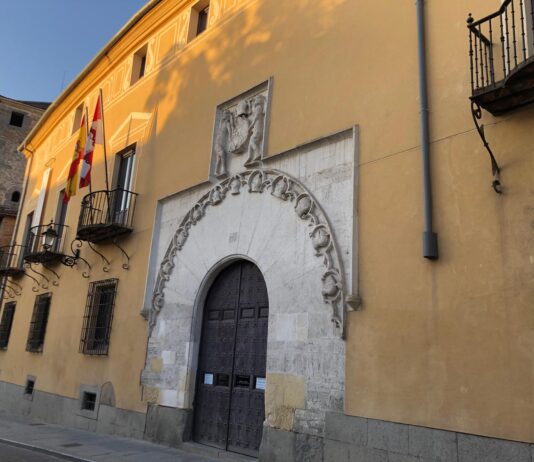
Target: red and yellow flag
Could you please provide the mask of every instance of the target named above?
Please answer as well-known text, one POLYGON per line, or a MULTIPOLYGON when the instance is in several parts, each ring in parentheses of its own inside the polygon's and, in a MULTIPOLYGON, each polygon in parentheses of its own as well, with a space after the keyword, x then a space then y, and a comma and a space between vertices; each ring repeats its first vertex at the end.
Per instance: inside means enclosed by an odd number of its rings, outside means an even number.
POLYGON ((93 120, 89 131, 87 135, 87 142, 85 146, 82 163, 80 179, 80 188, 88 186, 91 181, 91 171, 95 145, 104 143, 103 136, 103 129, 102 106, 101 95, 99 95, 96 104, 93 120))
POLYGON ((71 197, 75 195, 77 191, 78 181, 78 175, 79 165, 84 155, 87 136, 87 129, 86 125, 85 114, 83 114, 81 119, 80 128, 75 148, 68 175, 63 202, 68 203, 71 197))

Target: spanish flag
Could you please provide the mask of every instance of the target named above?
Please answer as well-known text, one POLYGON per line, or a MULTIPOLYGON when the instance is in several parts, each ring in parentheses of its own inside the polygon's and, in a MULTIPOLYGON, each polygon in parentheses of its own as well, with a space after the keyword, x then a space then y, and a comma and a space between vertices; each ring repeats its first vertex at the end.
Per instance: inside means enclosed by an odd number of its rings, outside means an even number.
POLYGON ((79 133, 69 171, 64 197, 64 203, 68 203, 71 197, 75 195, 77 191, 79 173, 78 173, 80 161, 82 160, 85 150, 87 135, 87 129, 86 125, 85 114, 83 114, 81 120, 79 133))

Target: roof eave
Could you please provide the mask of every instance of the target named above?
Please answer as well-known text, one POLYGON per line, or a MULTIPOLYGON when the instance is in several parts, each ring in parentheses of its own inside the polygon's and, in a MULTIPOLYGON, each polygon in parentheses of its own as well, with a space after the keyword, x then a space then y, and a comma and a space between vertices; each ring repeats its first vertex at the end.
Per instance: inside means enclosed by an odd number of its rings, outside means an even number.
POLYGON ((54 111, 86 76, 93 70, 100 61, 123 36, 129 31, 150 11, 163 0, 151 0, 140 10, 123 26, 101 50, 85 67, 78 75, 60 94, 52 103, 25 138, 18 148, 26 157, 30 157, 33 153, 31 150, 27 155, 27 145, 29 145, 31 140, 37 132, 44 124, 48 118, 54 111))

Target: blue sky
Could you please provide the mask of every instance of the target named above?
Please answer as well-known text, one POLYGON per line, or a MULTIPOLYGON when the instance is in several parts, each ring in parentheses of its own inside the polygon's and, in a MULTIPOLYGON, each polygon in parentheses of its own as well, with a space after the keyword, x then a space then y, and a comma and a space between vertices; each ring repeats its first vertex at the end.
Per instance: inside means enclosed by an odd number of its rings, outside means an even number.
POLYGON ((0 42, 1 46, 0 81, 0 94, 15 99, 41 101, 53 101, 59 94, 113 36, 149 0, 0 0, 0 42))

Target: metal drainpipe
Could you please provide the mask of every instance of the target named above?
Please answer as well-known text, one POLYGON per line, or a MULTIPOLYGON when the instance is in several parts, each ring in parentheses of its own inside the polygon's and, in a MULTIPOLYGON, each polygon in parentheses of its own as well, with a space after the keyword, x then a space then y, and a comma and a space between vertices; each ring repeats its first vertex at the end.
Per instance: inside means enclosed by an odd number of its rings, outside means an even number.
POLYGON ((417 12, 417 30, 419 74, 420 108, 422 159, 423 184, 424 220, 423 243, 423 257, 429 259, 438 259, 438 238, 437 233, 433 232, 432 215, 433 208, 432 203, 430 160, 429 116, 426 66, 425 45, 425 27, 424 0, 416 0, 417 12))

